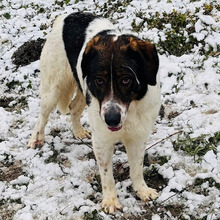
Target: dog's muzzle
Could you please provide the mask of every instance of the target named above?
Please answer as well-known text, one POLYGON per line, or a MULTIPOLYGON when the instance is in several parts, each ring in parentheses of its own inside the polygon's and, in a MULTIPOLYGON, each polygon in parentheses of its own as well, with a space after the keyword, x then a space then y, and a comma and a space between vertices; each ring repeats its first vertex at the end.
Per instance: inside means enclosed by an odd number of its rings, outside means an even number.
POLYGON ((117 131, 121 129, 122 128, 121 121, 121 114, 120 112, 116 107, 112 106, 112 107, 108 109, 109 110, 105 113, 104 117, 105 121, 108 126, 108 129, 112 131, 117 131))

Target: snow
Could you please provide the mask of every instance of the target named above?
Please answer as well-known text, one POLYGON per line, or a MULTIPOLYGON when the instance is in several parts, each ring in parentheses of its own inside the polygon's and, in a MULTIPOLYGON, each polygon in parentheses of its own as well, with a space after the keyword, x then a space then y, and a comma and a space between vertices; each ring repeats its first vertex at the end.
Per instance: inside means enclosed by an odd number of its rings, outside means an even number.
MULTIPOLYGON (((102 196, 97 182, 98 168, 92 152, 90 142, 84 144, 73 139, 69 115, 61 116, 55 109, 51 115, 45 131, 46 137, 45 144, 42 149, 28 149, 26 146, 40 109, 39 88, 39 60, 26 66, 17 68, 12 63, 11 57, 15 50, 25 42, 39 38, 44 38, 51 29, 51 23, 57 15, 67 12, 78 11, 87 11, 102 14, 104 6, 107 0, 95 0, 81 1, 77 3, 73 0, 61 7, 52 0, 45 1, 29 0, 20 1, 12 0, 2 0, 1 14, 9 13, 11 17, 7 20, 3 15, 0 21, 0 98, 12 98, 7 107, 0 107, 0 213, 1 216, 1 204, 5 201, 14 212, 14 219, 19 220, 30 219, 82 219, 86 213, 92 213, 95 209, 105 219, 119 219, 124 216, 140 216, 147 211, 143 203, 135 198, 135 193, 128 189, 132 186, 129 178, 116 183, 116 188, 123 207, 123 212, 118 212, 114 215, 108 215, 103 212, 100 204, 102 196), (9 169, 10 164, 22 163, 22 173, 12 180, 4 180, 1 175, 9 169), (17 80, 19 84, 9 91, 7 84, 17 80), (21 98, 25 98, 27 103, 20 106, 21 98), (54 135, 50 132, 57 129, 60 131, 58 135, 54 135), (47 25, 46 29, 40 29, 41 25, 47 25), (44 9, 44 13, 39 12, 40 7, 44 9), (27 88, 30 83, 32 88, 27 88), (15 202, 20 199, 20 203, 15 202)), ((205 181, 200 188, 207 193, 197 192, 197 186, 193 186, 196 179, 207 179, 212 178, 218 185, 220 181, 220 145, 215 153, 211 148, 198 162, 181 150, 177 151, 173 149, 173 141, 177 140, 178 134, 167 139, 165 138, 179 131, 189 132, 192 139, 204 134, 211 135, 220 130, 220 65, 219 51, 220 33, 219 29, 220 25, 219 11, 214 8, 211 16, 204 13, 203 4, 212 4, 212 0, 190 1, 173 0, 149 1, 134 0, 121 12, 110 13, 110 17, 114 19, 115 25, 128 31, 132 29, 131 24, 135 18, 136 26, 143 22, 141 18, 136 19, 136 13, 140 11, 145 13, 148 18, 157 11, 162 16, 162 12, 171 13, 175 10, 182 13, 190 12, 196 16, 194 37, 199 41, 204 41, 206 51, 211 45, 216 55, 210 56, 199 53, 202 46, 201 42, 193 48, 193 52, 178 57, 164 53, 160 55, 160 69, 162 97, 162 102, 165 107, 165 118, 158 117, 158 121, 153 132, 148 141, 146 148, 160 140, 166 139, 148 150, 148 154, 153 157, 162 156, 169 158, 168 162, 161 165, 155 163, 149 167, 155 166, 162 177, 167 180, 167 184, 159 190, 159 198, 147 208, 154 206, 177 205, 184 206, 183 213, 184 219, 190 219, 192 215, 197 218, 220 219, 220 189, 205 181), (169 120, 168 115, 176 110, 179 114, 169 120)), ((135 34, 156 43, 166 39, 165 30, 148 29, 146 22, 142 31, 135 34)), ((123 163, 127 161, 126 153, 117 150, 113 159, 114 165, 118 162, 123 163)), ((152 214, 152 220, 164 219, 160 211, 152 214)), ((83 125, 88 122, 86 111, 82 118, 83 125)), ((166 219, 175 219, 168 209, 166 219)), ((171 29, 171 24, 166 24, 165 29, 171 29)), ((124 164, 124 169, 128 166, 124 164)))
POLYGON ((156 214, 152 216, 152 220, 160 220, 161 219, 159 215, 157 214, 156 214))

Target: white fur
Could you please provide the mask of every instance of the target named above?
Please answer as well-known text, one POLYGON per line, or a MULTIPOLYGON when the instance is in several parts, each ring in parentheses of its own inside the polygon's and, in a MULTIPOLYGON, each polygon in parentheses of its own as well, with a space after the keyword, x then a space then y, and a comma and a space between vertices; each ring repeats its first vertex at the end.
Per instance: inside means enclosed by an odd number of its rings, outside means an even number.
MULTIPOLYGON (((130 176, 135 190, 142 199, 146 201, 150 198, 154 199, 158 196, 155 190, 148 188, 143 178, 142 167, 146 140, 154 124, 158 114, 160 106, 160 85, 158 76, 156 86, 148 86, 148 90, 145 96, 140 100, 131 102, 126 115, 125 109, 118 103, 113 103, 120 107, 123 113, 124 121, 122 129, 116 132, 111 132, 108 128, 102 117, 100 117, 100 107, 97 99, 91 95, 91 103, 88 109, 89 121, 92 131, 92 141, 95 155, 99 166, 102 183, 103 195, 103 206, 107 212, 113 213, 117 209, 121 208, 115 188, 112 170, 112 157, 114 148, 114 144, 120 140, 124 142, 128 154, 128 158, 130 166, 130 176)), ((74 136, 78 138, 90 137, 89 132, 82 128, 80 124, 80 117, 85 105, 85 98, 78 88, 74 79, 66 54, 62 37, 63 20, 67 16, 60 16, 55 23, 52 31, 49 35, 42 52, 41 59, 41 84, 40 88, 41 96, 41 111, 28 145, 30 147, 37 145, 41 146, 44 140, 44 129, 50 112, 57 106, 64 114, 70 111, 73 128, 74 136), (76 93, 73 100, 74 93, 76 93)), ((78 76, 83 89, 84 95, 86 91, 86 82, 83 83, 81 66, 82 56, 87 42, 99 32, 106 29, 113 29, 114 27, 111 23, 104 19, 95 19, 89 26, 86 33, 86 39, 78 59, 77 66, 78 76)), ((106 105, 112 104, 112 100, 108 99, 106 105)))
POLYGON ((105 121, 105 115, 108 110, 110 107, 114 107, 119 110, 121 116, 121 120, 118 126, 119 127, 123 124, 126 118, 127 114, 127 110, 126 106, 121 104, 122 103, 119 103, 115 100, 113 96, 108 99, 103 101, 101 106, 100 115, 103 121, 105 121))

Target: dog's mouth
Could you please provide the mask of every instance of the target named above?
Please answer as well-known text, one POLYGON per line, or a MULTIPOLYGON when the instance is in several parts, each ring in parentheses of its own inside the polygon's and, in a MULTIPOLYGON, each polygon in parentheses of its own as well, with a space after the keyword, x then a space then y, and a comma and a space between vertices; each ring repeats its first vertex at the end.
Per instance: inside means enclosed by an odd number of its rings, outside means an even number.
POLYGON ((112 127, 108 126, 108 129, 113 132, 119 131, 122 127, 122 125, 121 125, 117 127, 112 127))

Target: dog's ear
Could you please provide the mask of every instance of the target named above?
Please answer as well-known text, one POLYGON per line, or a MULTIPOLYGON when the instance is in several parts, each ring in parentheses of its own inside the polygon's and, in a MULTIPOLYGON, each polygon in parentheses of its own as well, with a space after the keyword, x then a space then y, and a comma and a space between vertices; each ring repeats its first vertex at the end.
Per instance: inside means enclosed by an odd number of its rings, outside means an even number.
POLYGON ((130 40, 129 46, 132 50, 141 54, 141 56, 145 63, 143 68, 146 68, 143 70, 146 75, 147 82, 148 84, 153 86, 156 85, 156 76, 158 71, 159 65, 159 60, 158 55, 156 49, 154 45, 147 41, 143 41, 136 38, 131 37, 130 40))
POLYGON ((100 37, 98 36, 97 36, 93 38, 87 43, 84 54, 86 55, 90 53, 96 49, 98 41, 99 41, 100 37))
POLYGON ((96 47, 98 40, 99 42, 99 37, 97 36, 93 38, 87 43, 85 50, 84 51, 84 52, 81 64, 81 66, 83 74, 83 79, 88 76, 88 75, 95 67, 94 65, 90 65, 97 56, 97 51, 96 47))

